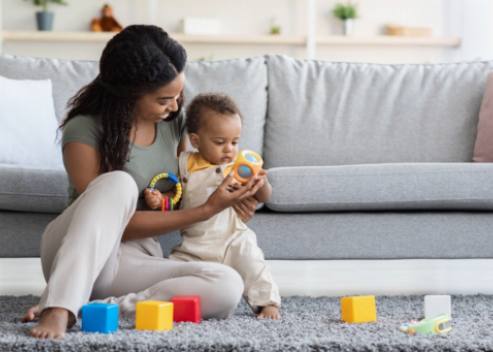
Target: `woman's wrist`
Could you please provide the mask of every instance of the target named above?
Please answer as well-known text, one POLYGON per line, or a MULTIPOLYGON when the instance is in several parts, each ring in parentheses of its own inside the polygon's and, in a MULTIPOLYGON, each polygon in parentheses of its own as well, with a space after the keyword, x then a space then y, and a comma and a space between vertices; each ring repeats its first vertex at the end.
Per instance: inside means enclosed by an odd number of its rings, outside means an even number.
POLYGON ((206 203, 196 208, 200 211, 200 215, 201 221, 203 221, 207 220, 217 213, 216 212, 212 206, 210 204, 206 203))

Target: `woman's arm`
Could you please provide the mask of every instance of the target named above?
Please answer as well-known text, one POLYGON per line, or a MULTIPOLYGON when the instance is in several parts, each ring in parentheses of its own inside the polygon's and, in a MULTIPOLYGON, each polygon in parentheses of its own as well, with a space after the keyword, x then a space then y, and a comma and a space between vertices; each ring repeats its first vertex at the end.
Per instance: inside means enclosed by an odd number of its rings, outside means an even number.
POLYGON ((231 206, 248 197, 252 196, 258 191, 260 187, 258 178, 252 179, 247 185, 232 191, 230 186, 235 182, 230 174, 202 206, 194 208, 171 211, 165 214, 155 211, 137 211, 128 224, 123 236, 123 241, 134 240, 154 236, 180 229, 197 222, 206 220, 226 208, 231 206))
MULTIPOLYGON (((259 188, 259 178, 254 178, 245 186, 233 191, 229 191, 230 185, 234 182, 231 176, 228 176, 213 194, 209 198, 205 204, 196 208, 172 211, 165 215, 160 212, 154 211, 137 211, 131 219, 123 235, 123 240, 130 240, 154 236, 183 228, 196 222, 203 221, 226 208, 233 205, 242 200, 255 194, 259 188)), ((90 182, 99 175, 100 156, 96 149, 86 144, 75 142, 70 142, 65 145, 63 151, 64 162, 69 178, 77 193, 80 194, 84 192, 90 182)))
POLYGON ((80 194, 84 192, 90 182, 100 174, 100 156, 96 149, 89 145, 77 142, 68 142, 63 148, 63 159, 65 167, 71 182, 77 193, 80 194))

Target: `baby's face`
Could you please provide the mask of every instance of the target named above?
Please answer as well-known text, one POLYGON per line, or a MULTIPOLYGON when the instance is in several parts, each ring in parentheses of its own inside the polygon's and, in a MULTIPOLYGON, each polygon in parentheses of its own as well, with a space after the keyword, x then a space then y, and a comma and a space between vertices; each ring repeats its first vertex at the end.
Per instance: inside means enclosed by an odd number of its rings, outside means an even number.
POLYGON ((229 114, 224 115, 213 111, 207 111, 208 117, 203 119, 203 123, 197 132, 189 135, 193 146, 198 149, 203 158, 209 162, 216 165, 233 162, 237 154, 242 125, 240 116, 236 114, 231 115, 229 114))

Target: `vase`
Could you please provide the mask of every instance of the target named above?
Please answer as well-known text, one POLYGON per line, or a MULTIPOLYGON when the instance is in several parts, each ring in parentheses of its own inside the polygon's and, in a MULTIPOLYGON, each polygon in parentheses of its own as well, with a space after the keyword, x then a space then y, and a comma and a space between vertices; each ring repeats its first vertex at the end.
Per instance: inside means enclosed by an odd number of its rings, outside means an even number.
POLYGON ((37 29, 40 31, 51 31, 53 27, 54 14, 53 12, 43 11, 37 11, 36 14, 37 29))
POLYGON ((343 21, 343 35, 347 36, 353 34, 354 26, 354 20, 350 19, 348 19, 343 21))

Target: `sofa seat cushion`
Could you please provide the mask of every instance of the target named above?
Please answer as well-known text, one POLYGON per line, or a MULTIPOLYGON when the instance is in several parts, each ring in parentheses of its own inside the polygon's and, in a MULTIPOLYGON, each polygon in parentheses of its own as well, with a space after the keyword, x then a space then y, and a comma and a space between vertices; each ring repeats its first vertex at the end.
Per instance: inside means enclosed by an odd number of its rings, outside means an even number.
POLYGON ((12 165, 0 164, 0 209, 12 211, 49 213, 57 213, 62 211, 66 206, 68 199, 68 179, 65 171, 63 170, 24 168, 12 165))
POLYGON ((269 209, 281 212, 346 211, 401 210, 493 210, 493 163, 398 163, 396 164, 371 164, 307 167, 282 167, 269 169, 269 179, 273 188, 272 198, 265 204, 269 209))

